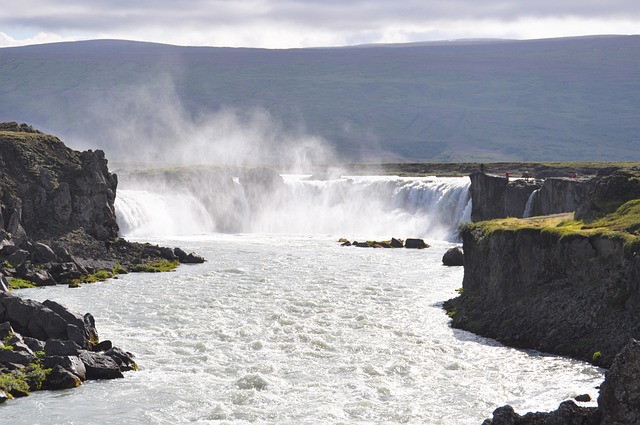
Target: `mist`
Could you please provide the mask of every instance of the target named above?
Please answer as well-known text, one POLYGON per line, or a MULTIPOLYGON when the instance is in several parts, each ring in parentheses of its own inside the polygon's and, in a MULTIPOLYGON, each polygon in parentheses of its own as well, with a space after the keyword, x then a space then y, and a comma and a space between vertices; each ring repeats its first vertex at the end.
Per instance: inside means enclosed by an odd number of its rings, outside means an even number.
POLYGON ((77 128, 91 128, 79 135, 73 134, 69 137, 72 144, 85 149, 99 147, 104 150, 111 161, 126 167, 151 168, 174 166, 204 165, 237 167, 242 166, 266 166, 288 172, 306 172, 337 163, 335 151, 327 141, 320 137, 307 133, 303 122, 283 122, 273 117, 266 108, 254 107, 244 110, 223 106, 216 110, 189 110, 178 95, 173 77, 163 76, 143 83, 119 88, 108 92, 100 102, 95 102, 86 110, 85 124, 77 128))

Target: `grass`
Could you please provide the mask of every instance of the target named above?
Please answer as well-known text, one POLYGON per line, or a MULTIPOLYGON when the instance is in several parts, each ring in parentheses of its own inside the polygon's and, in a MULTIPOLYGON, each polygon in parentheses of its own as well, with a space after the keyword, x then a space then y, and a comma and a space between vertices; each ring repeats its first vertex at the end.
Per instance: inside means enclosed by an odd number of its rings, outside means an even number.
POLYGON ((587 237, 596 236, 622 240, 626 252, 634 252, 640 249, 640 198, 625 203, 612 213, 601 218, 587 223, 574 219, 573 213, 560 214, 522 219, 511 218, 490 220, 485 222, 464 224, 467 230, 488 234, 498 231, 508 231, 537 230, 551 234, 561 238, 578 235, 587 237))

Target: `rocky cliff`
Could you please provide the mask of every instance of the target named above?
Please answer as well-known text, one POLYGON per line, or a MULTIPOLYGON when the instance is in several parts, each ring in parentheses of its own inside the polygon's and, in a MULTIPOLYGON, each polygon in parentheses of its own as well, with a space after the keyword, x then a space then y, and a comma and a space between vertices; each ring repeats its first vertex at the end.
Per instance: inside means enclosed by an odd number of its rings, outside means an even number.
POLYGON ((104 240, 117 237, 118 233, 114 209, 114 203, 118 177, 108 171, 106 158, 103 151, 86 151, 81 153, 68 148, 56 137, 44 134, 24 124, 5 123, 0 125, 0 227, 10 233, 18 246, 27 236, 37 239, 56 237, 81 226, 90 235, 99 240, 104 240))
POLYGON ((472 207, 471 218, 474 222, 499 218, 511 217, 522 218, 525 214, 530 197, 534 194, 528 215, 533 216, 575 211, 588 197, 591 190, 591 181, 564 177, 551 177, 543 180, 537 179, 514 179, 482 173, 474 173, 470 175, 471 184, 470 189, 472 200, 472 207))
POLYGON ((508 345, 530 348, 591 361, 604 366, 610 365, 613 358, 630 338, 640 338, 640 199, 627 200, 640 191, 640 179, 632 173, 616 173, 590 182, 592 193, 580 208, 585 216, 593 217, 588 221, 574 220, 571 214, 529 219, 501 219, 467 225, 461 229, 465 258, 462 296, 447 303, 454 325, 501 341, 508 345))

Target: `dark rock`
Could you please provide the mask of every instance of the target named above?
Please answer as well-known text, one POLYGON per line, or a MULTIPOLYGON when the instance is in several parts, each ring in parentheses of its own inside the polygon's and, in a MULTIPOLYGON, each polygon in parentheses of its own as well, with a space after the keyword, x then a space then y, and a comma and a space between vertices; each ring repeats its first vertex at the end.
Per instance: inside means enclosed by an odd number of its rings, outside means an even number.
POLYGON ((353 244, 349 241, 344 241, 346 242, 341 243, 341 246, 350 246, 353 244))
POLYGON ((56 365, 51 368, 51 372, 47 376, 43 385, 43 389, 55 390, 76 388, 81 385, 81 379, 75 374, 59 365, 56 365))
POLYGON ((394 248, 402 248, 404 247, 404 243, 402 240, 394 238, 392 238, 391 241, 391 246, 394 248))
POLYGON ((98 353, 86 351, 82 351, 79 356, 80 360, 84 363, 87 373, 87 379, 115 379, 123 377, 119 364, 112 358, 102 353, 98 353))
POLYGON ((598 404, 602 412, 602 425, 627 424, 640 424, 640 379, 640 342, 632 339, 615 358, 611 367, 605 374, 605 380, 601 386, 598 404))
POLYGON ((445 266, 464 266, 464 255, 462 251, 459 247, 454 247, 447 250, 443 256, 442 261, 445 266))
POLYGON ((176 247, 173 251, 176 257, 179 259, 180 263, 189 264, 203 263, 205 260, 204 258, 194 253, 187 254, 185 251, 180 248, 176 247))
POLYGON ((6 349, 0 349, 0 364, 4 364, 11 363, 26 366, 34 360, 34 355, 27 352, 10 350, 5 348, 6 349))
POLYGON ((430 246, 421 239, 409 238, 405 240, 405 244, 404 246, 405 248, 414 249, 422 249, 427 248, 430 246))
POLYGON ((7 257, 7 262, 8 262, 15 267, 18 267, 22 265, 30 256, 29 252, 25 250, 21 249, 15 250, 12 254, 7 257))
POLYGON ((0 404, 1 404, 5 402, 9 399, 9 396, 5 392, 0 390, 0 404))
POLYGON ((7 279, 4 275, 0 275, 0 292, 8 292, 9 290, 9 283, 7 279))
POLYGON ((590 395, 588 394, 582 394, 577 396, 573 399, 579 402, 589 402, 592 400, 590 395))
POLYGON ((51 355, 53 356, 48 356, 43 359, 42 362, 43 367, 48 368, 53 368, 59 366, 75 375, 81 381, 86 381, 86 369, 84 364, 79 357, 75 356, 71 356, 51 355))
POLYGON ((5 258, 9 257, 11 255, 21 249, 17 246, 13 245, 4 245, 0 250, 0 257, 5 258))
POLYGON ((44 351, 45 343, 44 341, 38 340, 38 339, 26 336, 23 336, 24 343, 26 344, 33 353, 37 353, 41 351, 44 351))
POLYGON ((137 365, 133 359, 133 354, 116 347, 113 347, 104 352, 105 355, 113 359, 119 366, 121 371, 126 371, 137 370, 137 365))
POLYGON ((105 340, 97 344, 92 347, 92 351, 98 352, 110 350, 113 346, 111 340, 105 340))
POLYGON ((79 345, 72 341, 66 340, 52 339, 48 339, 46 343, 44 351, 46 356, 78 356, 82 350, 82 349, 79 345))
POLYGON ((7 293, 0 293, 0 301, 6 309, 6 318, 19 333, 34 337, 38 339, 45 340, 49 338, 55 338, 62 339, 66 338, 66 331, 67 323, 57 314, 50 309, 35 301, 20 298, 7 293))
POLYGON ((591 407, 582 407, 578 406, 572 401, 566 401, 561 403, 558 409, 552 412, 544 413, 540 412, 528 413, 523 416, 516 413, 511 406, 504 406, 497 409, 493 412, 493 418, 484 421, 483 425, 600 425, 600 414, 597 408, 591 407))
POLYGON ((353 246, 363 248, 369 248, 372 246, 364 242, 360 242, 354 241, 352 244, 353 246))
POLYGON ((38 242, 33 245, 33 256, 35 261, 39 263, 44 263, 53 262, 57 261, 57 256, 54 252, 49 246, 39 242, 38 242))
MULTIPOLYGON (((10 322, 6 321, 1 323, 0 324, 0 341, 5 339, 9 337, 10 335, 15 334, 15 332, 13 328, 10 323, 10 322)), ((0 304, 1 308, 2 304, 0 304)))

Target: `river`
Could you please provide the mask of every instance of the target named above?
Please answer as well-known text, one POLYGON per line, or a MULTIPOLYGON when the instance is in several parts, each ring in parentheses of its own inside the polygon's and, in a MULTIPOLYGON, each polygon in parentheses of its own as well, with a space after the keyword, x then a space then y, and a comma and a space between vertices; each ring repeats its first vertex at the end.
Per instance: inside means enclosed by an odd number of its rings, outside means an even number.
POLYGON ((54 299, 81 313, 92 312, 101 338, 134 353, 141 370, 124 374, 126 379, 85 383, 75 390, 35 393, 2 406, 3 424, 165 424, 188 423, 357 424, 386 423, 443 424, 479 424, 497 407, 509 403, 519 412, 555 409, 560 401, 588 392, 595 399, 603 370, 574 360, 504 347, 497 343, 451 327, 441 302, 458 295, 464 269, 442 266, 442 253, 455 244, 455 227, 468 213, 468 181, 462 179, 352 178, 349 183, 309 182, 317 189, 300 190, 305 181, 295 177, 286 182, 309 202, 342 185, 340 201, 301 205, 294 211, 295 202, 282 207, 289 213, 279 216, 277 210, 263 211, 251 232, 221 233, 210 231, 211 221, 201 218, 208 206, 202 205, 199 222, 182 226, 190 232, 180 232, 180 222, 161 227, 150 217, 165 214, 163 220, 175 220, 186 213, 166 214, 177 207, 168 193, 151 194, 129 189, 118 202, 121 226, 128 229, 131 237, 197 252, 208 260, 204 264, 180 266, 175 272, 156 274, 128 274, 104 283, 86 284, 77 289, 56 287, 21 290, 19 295, 37 300, 54 299), (432 247, 422 250, 340 247, 338 237, 367 239, 383 235, 390 237, 423 236, 432 247), (362 199, 363 187, 386 187, 366 195, 377 207, 356 217, 348 209, 351 202, 362 199), (425 196, 426 187, 441 187, 439 194, 425 196), (155 205, 142 200, 154 195, 155 205), (336 213, 328 220, 329 209, 336 213))

